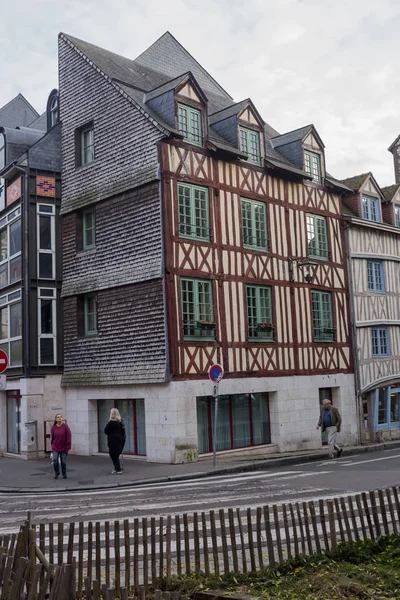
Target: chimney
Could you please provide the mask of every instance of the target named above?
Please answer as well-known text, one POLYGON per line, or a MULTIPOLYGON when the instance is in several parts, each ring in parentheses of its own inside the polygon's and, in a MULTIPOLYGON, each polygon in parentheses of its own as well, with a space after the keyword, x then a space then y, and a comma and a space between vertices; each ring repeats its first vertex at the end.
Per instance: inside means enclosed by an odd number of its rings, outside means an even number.
POLYGON ((396 184, 400 184, 400 135, 399 135, 389 148, 388 150, 392 153, 394 161, 394 166, 395 180, 396 184))

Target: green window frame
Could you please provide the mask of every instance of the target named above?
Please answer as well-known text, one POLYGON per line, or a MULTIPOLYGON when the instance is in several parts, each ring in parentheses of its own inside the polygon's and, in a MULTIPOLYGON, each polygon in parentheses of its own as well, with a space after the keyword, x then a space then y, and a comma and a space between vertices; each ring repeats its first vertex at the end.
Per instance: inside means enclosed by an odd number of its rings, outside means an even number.
POLYGON ((312 292, 313 329, 314 339, 315 342, 331 342, 336 340, 336 330, 333 326, 332 295, 330 292, 326 292, 314 290, 312 292))
POLYGON ((213 301, 212 292, 212 281, 199 279, 185 278, 181 278, 181 295, 182 317, 183 331, 184 339, 196 339, 200 340, 205 339, 214 340, 216 333, 216 325, 214 321, 213 301))
POLYGON ((257 131, 240 126, 239 127, 239 144, 240 150, 248 156, 247 161, 257 165, 261 165, 260 135, 261 134, 257 131))
POLYGON ((93 124, 88 126, 81 129, 80 137, 81 145, 81 164, 83 165, 88 164, 94 161, 94 129, 93 124))
POLYGON ((268 251, 267 225, 266 210, 266 204, 261 202, 245 198, 241 198, 242 231, 244 248, 245 247, 252 249, 268 251))
POLYGON ((209 202, 208 189, 206 188, 188 184, 178 183, 178 225, 179 237, 210 241, 209 212, 209 202))
POLYGON ((98 322, 97 299, 97 294, 86 294, 84 297, 84 331, 86 336, 95 335, 98 333, 98 322))
POLYGON ((315 183, 321 183, 322 179, 321 172, 321 159, 320 155, 309 151, 304 151, 304 168, 307 173, 312 176, 315 183))
POLYGON ((318 215, 307 214, 306 217, 307 239, 308 247, 308 256, 313 258, 324 259, 329 259, 329 251, 327 227, 327 222, 326 218, 318 215))
POLYGON ((95 247, 95 209, 91 209, 83 212, 82 217, 83 246, 84 251, 95 247))
POLYGON ((272 321, 272 295, 271 288, 267 287, 247 285, 246 289, 248 328, 248 337, 249 341, 274 341, 274 329, 272 321))
POLYGON ((184 136, 184 140, 197 145, 202 145, 203 141, 202 132, 201 111, 190 106, 178 104, 178 128, 180 133, 184 136))

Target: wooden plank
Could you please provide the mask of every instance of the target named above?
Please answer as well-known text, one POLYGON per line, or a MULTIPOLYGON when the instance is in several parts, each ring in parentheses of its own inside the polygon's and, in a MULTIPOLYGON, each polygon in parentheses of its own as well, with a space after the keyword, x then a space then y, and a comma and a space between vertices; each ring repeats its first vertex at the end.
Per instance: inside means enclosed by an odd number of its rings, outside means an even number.
POLYGON ((336 527, 334 507, 334 503, 328 499, 327 503, 330 537, 330 549, 332 552, 336 552, 337 548, 336 527))
POLYGON ((172 575, 172 553, 171 549, 172 543, 172 519, 171 515, 167 515, 166 534, 166 584, 168 587, 171 583, 172 575))
POLYGON ((382 518, 384 532, 387 536, 390 533, 388 524, 387 515, 387 511, 384 499, 383 490, 379 488, 378 492, 380 511, 382 518))
POLYGON ((26 600, 34 600, 37 596, 37 590, 38 586, 43 579, 44 582, 44 574, 45 572, 43 566, 39 563, 36 567, 31 587, 28 594, 26 598, 26 600), (43 573, 43 578, 42 576, 43 573))
POLYGON ((138 594, 140 582, 139 579, 139 519, 135 517, 133 525, 133 588, 136 595, 138 594))
POLYGON ((182 571, 182 564, 181 541, 181 535, 180 516, 176 514, 175 519, 175 526, 176 548, 176 555, 177 575, 181 577, 182 571))
POLYGON ((229 524, 231 552, 232 556, 233 566, 233 570, 236 574, 239 570, 238 561, 238 557, 236 539, 236 533, 235 526, 233 509, 229 507, 228 512, 228 520, 229 524))
POLYGON ((365 525, 365 518, 364 513, 361 502, 361 498, 360 494, 355 495, 355 499, 358 511, 358 515, 360 520, 362 531, 362 537, 367 540, 367 533, 365 525))
POLYGON ((224 573, 227 574, 230 572, 229 563, 229 557, 227 541, 225 521, 225 513, 224 509, 219 509, 220 529, 221 533, 222 551, 223 555, 224 573))
MULTIPOLYGON (((264 517, 264 522, 266 534, 268 552, 269 562, 269 566, 273 567, 276 564, 274 548, 271 529, 270 514, 269 507, 264 505, 263 509, 264 517)), ((252 570, 255 570, 255 568, 252 567, 252 570)))
POLYGON ((303 521, 301 513, 300 506, 298 502, 296 502, 295 507, 296 505, 296 510, 298 521, 300 532, 300 538, 302 549, 302 554, 305 555, 306 553, 305 534, 303 525, 303 521))
POLYGON ((157 587, 157 573, 156 538, 156 526, 155 517, 152 517, 150 521, 150 552, 151 574, 151 587, 157 587))
POLYGON ((308 552, 311 556, 314 553, 312 544, 310 526, 308 513, 307 508, 307 503, 303 501, 302 505, 304 517, 304 524, 305 528, 306 538, 308 548, 308 552))
MULTIPOLYGON (((148 573, 149 566, 148 563, 148 540, 147 523, 147 519, 145 516, 142 520, 142 537, 143 543, 142 541, 143 547, 143 586, 146 594, 149 588, 148 573)), ((139 588, 139 594, 140 590, 141 585, 139 588)))
POLYGON ((244 537, 242 520, 242 516, 241 512, 239 508, 237 508, 236 511, 237 516, 238 528, 240 539, 241 552, 242 560, 242 572, 245 573, 247 572, 247 568, 246 547, 244 537))
POLYGON ((84 576, 83 571, 83 564, 84 542, 84 522, 79 522, 78 529, 78 579, 77 583, 78 591, 78 600, 81 600, 83 595, 83 580, 84 576))
POLYGON ((365 492, 362 492, 361 496, 362 498, 364 513, 365 514, 367 519, 370 536, 371 539, 374 540, 376 539, 375 533, 371 518, 370 508, 368 504, 367 497, 365 492))
POLYGON ((118 597, 121 585, 121 566, 120 545, 121 547, 120 540, 120 524, 119 520, 114 520, 114 546, 115 568, 115 576, 114 580, 115 584, 115 592, 118 597))
POLYGON ((186 575, 189 575, 191 571, 190 566, 190 553, 189 536, 189 532, 188 517, 187 513, 184 513, 183 516, 184 539, 185 559, 185 569, 186 575))
POLYGON ((282 507, 282 513, 285 532, 286 544, 287 559, 290 560, 292 559, 291 541, 291 537, 290 535, 288 514, 287 509, 285 504, 283 504, 282 507))
POLYGON ((101 543, 100 526, 100 522, 96 522, 95 525, 95 567, 96 579, 100 584, 101 580, 101 543))
POLYGON ((93 576, 92 570, 93 564, 93 524, 90 520, 90 522, 88 522, 88 529, 87 556, 87 579, 88 577, 91 583, 93 576))
POLYGON ((340 539, 341 542, 344 542, 346 540, 341 516, 341 511, 338 498, 335 498, 334 501, 335 512, 337 516, 338 516, 337 521, 339 525, 340 539))
POLYGON ((351 496, 348 496, 347 499, 349 507, 349 511, 352 525, 352 529, 354 533, 354 538, 357 542, 360 539, 357 522, 356 520, 356 516, 353 503, 351 496))
POLYGON ((210 526, 211 532, 212 548, 214 567, 214 574, 218 577, 220 573, 219 570, 219 562, 218 549, 217 538, 215 518, 215 514, 214 510, 210 510, 210 526))
POLYGON ((163 550, 164 542, 164 521, 163 516, 160 516, 159 529, 159 576, 160 586, 163 585, 164 579, 164 548, 163 550))
POLYGON ((308 507, 311 518, 312 525, 314 537, 314 542, 317 554, 321 552, 321 546, 320 542, 316 516, 315 506, 313 501, 309 501, 308 503, 308 507))
POLYGON ((381 530, 378 513, 376 502, 375 493, 374 491, 370 491, 369 493, 371 505, 372 513, 376 531, 376 535, 378 539, 381 535, 381 530))
POLYGON ((75 527, 75 523, 70 521, 69 526, 68 538, 67 557, 67 562, 68 564, 72 564, 73 552, 74 541, 75 527))
POLYGON ((261 570, 264 566, 263 559, 262 534, 261 525, 262 513, 262 509, 261 507, 257 507, 256 512, 256 529, 257 547, 259 566, 261 570))
MULTIPOLYGON (((45 526, 42 522, 39 526, 39 547, 44 555, 46 551, 45 546, 46 548, 46 537, 45 526)), ((39 580, 40 586, 43 582, 44 578, 44 570, 42 569, 40 573, 40 582, 39 580)))
POLYGON ((248 542, 250 557, 251 571, 255 571, 256 569, 256 565, 254 548, 252 517, 250 508, 248 508, 247 511, 247 526, 248 542))
POLYGON ((104 525, 105 531, 105 578, 106 586, 109 587, 110 585, 110 522, 106 520, 104 525))
POLYGON ((200 555, 199 530, 199 524, 198 513, 194 511, 193 516, 193 539, 194 543, 195 563, 195 573, 199 574, 201 570, 200 555))
POLYGON ((324 549, 329 549, 329 542, 326 524, 326 518, 324 500, 320 498, 319 503, 319 520, 320 520, 324 543, 323 544, 324 549))
POLYGON ((64 530, 63 523, 59 521, 58 525, 57 532, 57 563, 59 566, 64 562, 63 557, 63 546, 64 534, 63 536, 64 530))
POLYGON ((45 600, 47 596, 47 593, 50 582, 53 577, 54 573, 54 569, 52 565, 48 572, 47 570, 44 580, 44 581, 39 591, 38 597, 37 600, 45 600))
POLYGON ((125 519, 123 523, 124 531, 124 553, 125 575, 125 587, 130 590, 130 578, 131 568, 130 545, 130 539, 129 520, 125 519))
POLYGON ((395 504, 396 509, 396 513, 397 517, 396 520, 399 524, 400 520, 400 504, 398 490, 398 486, 393 486, 392 488, 395 504))
POLYGON ((54 540, 54 528, 53 523, 49 523, 48 528, 48 538, 49 558, 49 562, 50 564, 54 564, 54 549, 55 545, 54 540))
POLYGON ((88 597, 92 599, 93 600, 101 600, 100 591, 100 581, 96 579, 92 581, 92 589, 91 596, 88 597))
POLYGON ((393 530, 393 534, 398 535, 398 530, 395 515, 392 497, 390 488, 386 488, 386 493, 388 504, 389 509, 391 517, 391 521, 393 530))
POLYGON ((204 571, 207 577, 210 573, 209 553, 208 548, 208 542, 207 521, 205 512, 201 512, 202 526, 202 537, 203 545, 204 567, 204 571))
POLYGON ((294 510, 293 505, 292 503, 289 503, 289 510, 291 518, 292 523, 292 527, 294 544, 294 551, 295 557, 299 557, 299 543, 298 538, 297 527, 294 510))
POLYGON ((340 499, 341 510, 341 514, 342 518, 344 521, 346 530, 347 538, 348 540, 352 541, 353 539, 349 520, 348 516, 348 512, 345 500, 342 496, 340 499))

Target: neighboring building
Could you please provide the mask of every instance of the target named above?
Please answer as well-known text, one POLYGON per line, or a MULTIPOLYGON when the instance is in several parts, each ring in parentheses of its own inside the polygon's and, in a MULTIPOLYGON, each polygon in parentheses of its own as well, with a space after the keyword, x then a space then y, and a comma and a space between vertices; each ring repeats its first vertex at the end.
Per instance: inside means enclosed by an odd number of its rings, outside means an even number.
POLYGON ((400 437, 400 243, 399 184, 381 189, 370 172, 343 180, 345 185, 353 189, 354 193, 343 198, 347 237, 356 353, 356 382, 360 420, 361 441, 376 441, 400 437))
POLYGON ((50 96, 47 111, 40 117, 20 95, 0 111, 0 174, 6 187, 0 212, 0 347, 8 353, 7 390, 0 393, 0 446, 3 451, 26 458, 35 453, 36 442, 41 452, 49 448, 45 436, 56 408, 63 408, 64 391, 60 388, 62 364, 61 312, 58 307, 61 288, 61 237, 59 213, 61 188, 61 135, 56 108, 58 104, 58 93, 55 89, 50 96), (39 438, 35 440, 35 429, 23 424, 37 420, 39 438), (17 111, 23 111, 19 121, 17 111))
POLYGON ((206 374, 213 363, 220 363, 226 371, 219 390, 218 451, 263 446, 263 451, 317 448, 322 442, 316 427, 321 399, 329 396, 343 415, 342 441, 353 444, 358 438, 348 303, 348 288, 340 196, 352 190, 326 174, 324 146, 313 124, 281 136, 265 123, 250 99, 237 103, 168 32, 133 61, 62 33, 59 40, 60 103, 62 127, 63 183, 63 297, 66 409, 76 454, 89 454, 107 450, 103 429, 112 406, 121 409, 128 433, 125 451, 151 461, 174 462, 193 459, 212 450, 212 386, 206 374))

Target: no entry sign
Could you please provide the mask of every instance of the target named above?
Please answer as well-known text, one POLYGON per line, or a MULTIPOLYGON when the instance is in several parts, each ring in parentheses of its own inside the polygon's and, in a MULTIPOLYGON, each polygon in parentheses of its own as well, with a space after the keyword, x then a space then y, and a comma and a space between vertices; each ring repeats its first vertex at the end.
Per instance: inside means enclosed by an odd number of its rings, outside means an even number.
POLYGON ((222 378, 224 373, 223 368, 220 364, 215 364, 210 367, 208 374, 210 380, 216 383, 218 383, 222 378))
POLYGON ((8 356, 4 351, 0 349, 0 373, 2 373, 7 369, 8 363, 8 356))

